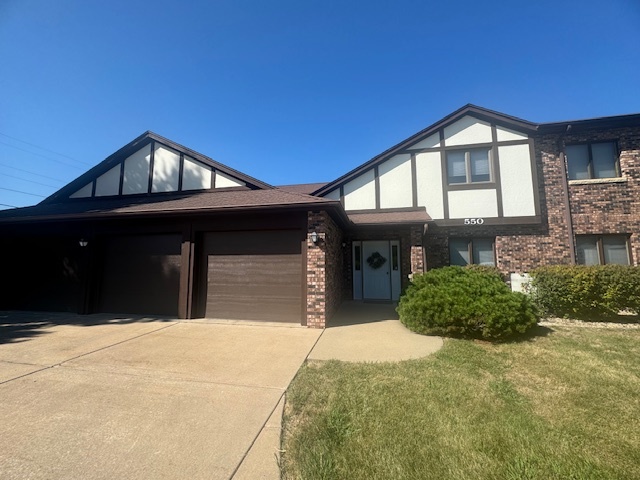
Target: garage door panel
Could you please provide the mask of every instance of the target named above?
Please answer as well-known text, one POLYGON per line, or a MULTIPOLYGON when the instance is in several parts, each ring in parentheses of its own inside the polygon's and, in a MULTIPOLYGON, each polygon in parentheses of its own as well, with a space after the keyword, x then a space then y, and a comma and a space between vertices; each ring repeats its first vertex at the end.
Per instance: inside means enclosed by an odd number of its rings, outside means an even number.
POLYGON ((180 252, 182 236, 175 234, 145 235, 113 237, 105 240, 104 260, 99 311, 111 313, 121 313, 177 315, 181 258, 180 252))
POLYGON ((300 322, 302 314, 302 269, 300 231, 276 231, 274 232, 234 232, 210 234, 206 241, 207 254, 206 259, 207 284, 206 307, 206 317, 218 318, 273 321, 300 322))

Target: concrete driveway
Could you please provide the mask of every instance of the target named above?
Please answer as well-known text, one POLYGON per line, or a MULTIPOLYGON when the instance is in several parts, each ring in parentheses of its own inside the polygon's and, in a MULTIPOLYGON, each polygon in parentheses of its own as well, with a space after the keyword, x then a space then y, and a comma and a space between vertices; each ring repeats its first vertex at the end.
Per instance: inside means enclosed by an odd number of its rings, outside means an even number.
POLYGON ((320 335, 322 331, 283 325, 257 325, 144 318, 116 318, 103 315, 84 316, 0 313, 0 477, 4 479, 179 479, 279 478, 275 455, 279 440, 279 419, 284 391, 320 335))

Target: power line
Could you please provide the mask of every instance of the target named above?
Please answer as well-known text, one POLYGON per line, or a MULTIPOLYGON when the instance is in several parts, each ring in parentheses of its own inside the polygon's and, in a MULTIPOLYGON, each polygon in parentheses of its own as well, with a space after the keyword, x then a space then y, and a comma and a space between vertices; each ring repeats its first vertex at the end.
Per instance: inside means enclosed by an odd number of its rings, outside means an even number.
POLYGON ((44 198, 47 198, 43 195, 35 194, 18 190, 11 189, 2 187, 0 187, 0 190, 4 190, 13 192, 23 194, 44 198))
POLYGON ((2 206, 14 208, 20 208, 14 205, 12 205, 1 203, 0 202, 0 206, 2 206))
POLYGON ((27 170, 16 167, 9 165, 0 162, 0 166, 1 166, 26 173, 44 178, 62 183, 66 182, 63 180, 52 177, 45 175, 40 174, 27 170))
POLYGON ((38 156, 57 163, 64 165, 68 167, 75 168, 82 170, 83 168, 76 165, 73 165, 63 161, 54 159, 41 154, 24 149, 4 142, 0 141, 0 144, 2 144, 21 151, 28 153, 32 155, 38 156))
POLYGON ((3 176, 14 178, 23 181, 28 182, 39 185, 54 188, 59 188, 59 187, 52 185, 47 184, 31 180, 8 174, 0 172, 0 175, 5 175, 3 176))
POLYGON ((31 146, 48 152, 57 155, 61 156, 85 165, 91 165, 90 163, 78 160, 65 154, 60 153, 38 145, 22 140, 4 133, 0 132, 0 135, 31 146))

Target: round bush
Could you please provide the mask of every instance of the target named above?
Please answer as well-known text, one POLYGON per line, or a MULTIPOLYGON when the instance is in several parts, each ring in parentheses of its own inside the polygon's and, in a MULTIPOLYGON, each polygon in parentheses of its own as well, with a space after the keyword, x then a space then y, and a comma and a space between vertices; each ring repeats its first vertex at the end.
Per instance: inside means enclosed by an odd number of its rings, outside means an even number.
POLYGON ((450 336, 460 336, 489 339, 502 339, 524 333, 537 324, 538 316, 530 300, 526 295, 511 291, 502 279, 501 275, 497 269, 480 268, 467 268, 452 266, 431 270, 424 274, 416 275, 400 301, 397 311, 403 324, 412 331, 423 334, 450 336))

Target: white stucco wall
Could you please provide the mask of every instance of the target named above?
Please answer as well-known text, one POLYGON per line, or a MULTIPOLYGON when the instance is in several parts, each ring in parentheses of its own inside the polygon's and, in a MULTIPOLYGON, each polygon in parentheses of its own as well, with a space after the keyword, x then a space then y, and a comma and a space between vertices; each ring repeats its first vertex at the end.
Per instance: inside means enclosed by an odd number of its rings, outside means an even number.
POLYGON ((245 186, 245 183, 218 171, 216 171, 215 188, 223 188, 232 187, 245 186))
POLYGON ((461 190, 448 192, 449 213, 450 219, 475 218, 486 218, 498 216, 497 199, 496 189, 474 189, 472 190, 461 190))
POLYGON ((121 166, 119 164, 106 172, 96 179, 96 185, 95 196, 105 196, 118 195, 119 191, 120 172, 121 166))
POLYGON ((344 206, 345 210, 375 209, 375 188, 374 171, 370 170, 344 185, 344 206))
POLYGON ((470 116, 464 116, 459 120, 448 126, 444 129, 445 145, 447 146, 464 145, 478 143, 488 143, 492 141, 491 128, 489 123, 483 122, 470 116))
POLYGON ((70 194, 70 198, 83 198, 90 197, 92 194, 92 190, 93 186, 92 183, 89 183, 71 195, 70 194))
POLYGON ((502 146, 498 148, 503 209, 504 217, 523 216, 531 216, 535 215, 535 206, 533 182, 531 164, 529 145, 524 145, 502 146))
POLYGON ((152 185, 152 193, 161 192, 177 191, 179 183, 180 156, 178 152, 160 145, 157 145, 154 152, 154 163, 152 185))
POLYGON ((333 200, 340 200, 340 193, 339 189, 338 189, 331 191, 323 196, 325 198, 333 200))
POLYGON ((150 144, 130 156, 125 160, 124 169, 123 189, 122 193, 127 194, 144 193, 148 192, 148 188, 150 161, 150 144))
POLYGON ((441 163, 441 155, 438 151, 416 154, 417 197, 418 205, 426 208, 428 214, 434 219, 444 219, 443 193, 441 163))
POLYGON ((433 148, 440 147, 440 140, 439 133, 435 133, 437 134, 432 135, 421 141, 415 144, 408 147, 414 149, 423 148, 433 148))
POLYGON ((411 163, 411 157, 408 153, 395 156, 378 166, 380 193, 380 208, 392 208, 411 207, 413 203, 412 194, 411 163))
POLYGON ((500 143, 502 141, 523 140, 527 140, 528 136, 519 132, 514 131, 497 125, 496 131, 497 129, 497 139, 500 143))
POLYGON ((192 190, 209 189, 211 186, 211 178, 212 172, 210 168, 203 165, 190 157, 185 156, 184 158, 182 190, 192 190))

